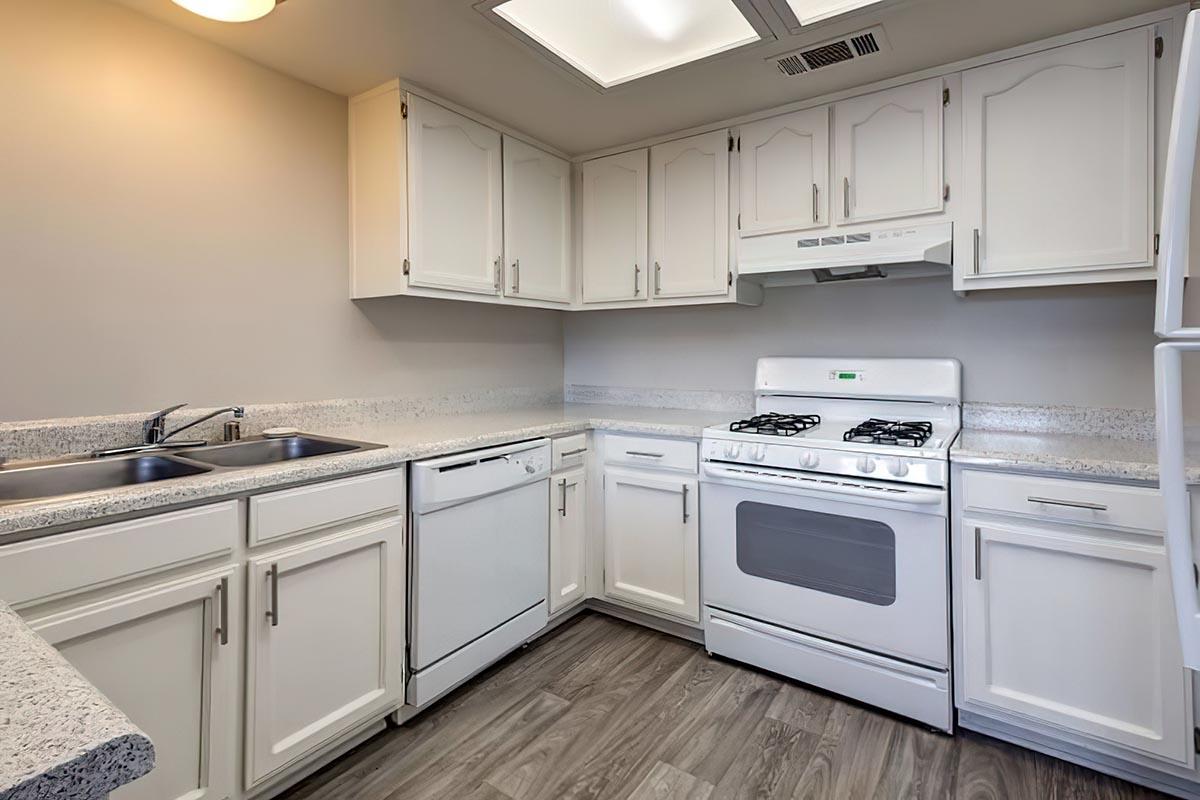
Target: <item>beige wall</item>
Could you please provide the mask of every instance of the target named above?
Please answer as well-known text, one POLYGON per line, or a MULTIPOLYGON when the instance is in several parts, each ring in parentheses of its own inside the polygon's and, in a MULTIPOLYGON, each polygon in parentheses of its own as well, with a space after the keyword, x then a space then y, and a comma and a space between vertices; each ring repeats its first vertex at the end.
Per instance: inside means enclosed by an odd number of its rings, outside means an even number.
POLYGON ((963 300, 952 293, 949 278, 900 280, 829 286, 770 289, 761 309, 733 307, 585 313, 568 316, 565 323, 565 381, 582 384, 741 390, 752 389, 755 358, 765 355, 949 356, 963 361, 965 399, 976 401, 1153 408, 1154 291, 1152 284, 1074 287, 1046 290, 980 292, 963 300))
POLYGON ((0 405, 0 420, 107 413, 185 401, 205 405, 393 394, 420 394, 489 386, 562 386, 562 343, 560 314, 405 298, 352 303, 347 299, 346 101, 101 0, 0 0, 0 405))

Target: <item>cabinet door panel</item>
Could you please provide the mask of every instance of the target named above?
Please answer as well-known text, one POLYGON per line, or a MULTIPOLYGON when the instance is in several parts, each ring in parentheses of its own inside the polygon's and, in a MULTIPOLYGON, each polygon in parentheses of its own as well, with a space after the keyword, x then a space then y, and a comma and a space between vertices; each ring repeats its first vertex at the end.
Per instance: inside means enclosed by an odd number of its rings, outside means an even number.
POLYGON ((502 257, 501 136, 498 132, 417 96, 410 96, 409 112, 410 286, 491 294, 497 291, 497 261, 502 257))
POLYGON ((382 712, 401 697, 402 557, 403 523, 392 517, 328 539, 256 558, 250 562, 249 647, 248 653, 247 782, 252 785, 336 735, 382 712))
POLYGON ((970 228, 979 230, 976 275, 1150 266, 1152 262, 1152 83, 1150 31, 1141 28, 967 71, 963 75, 964 129, 964 178, 970 228))
POLYGON ((647 255, 648 151, 643 149, 585 162, 582 168, 582 293, 584 302, 608 302, 645 298, 647 255))
POLYGON ((1058 728, 1096 738, 1177 763, 1191 763, 1190 695, 1173 618, 1168 574, 1162 546, 1131 544, 1101 530, 1093 534, 1067 532, 1045 527, 980 524, 967 519, 963 521, 963 588, 964 694, 966 699, 1037 719, 1058 728))
POLYGON ((694 621, 699 620, 699 549, 696 493, 697 480, 607 467, 604 478, 605 510, 605 595, 611 598, 636 604, 694 621))
POLYGON ((240 594, 234 567, 168 583, 31 621, 30 626, 54 645, 64 657, 150 737, 155 747, 155 767, 149 774, 111 793, 112 800, 220 800, 232 796, 234 779, 233 727, 236 717, 238 659, 236 649, 240 627, 236 623, 240 594), (217 631, 221 602, 227 602, 232 629, 224 646, 217 631), (229 587, 229 596, 221 598, 222 585, 229 587))
POLYGON ((843 101, 834 107, 836 170, 835 198, 836 218, 844 224, 916 215, 940 211, 943 206, 942 79, 936 78, 843 101))
POLYGON ((725 294, 728 290, 729 256, 729 214, 728 205, 729 139, 727 131, 722 130, 655 146, 651 149, 650 186, 650 240, 654 271, 651 277, 653 297, 681 297, 725 294))
POLYGON ((549 609, 552 614, 570 606, 585 596, 586 518, 587 512, 585 471, 581 468, 553 477, 551 486, 550 599, 549 609))
POLYGON ((503 140, 504 148, 504 217, 506 268, 505 295, 564 303, 570 301, 570 168, 569 163, 506 135, 503 140))
POLYGON ((829 112, 826 106, 751 123, 739 131, 740 147, 741 236, 823 227, 828 225, 828 154, 829 112))

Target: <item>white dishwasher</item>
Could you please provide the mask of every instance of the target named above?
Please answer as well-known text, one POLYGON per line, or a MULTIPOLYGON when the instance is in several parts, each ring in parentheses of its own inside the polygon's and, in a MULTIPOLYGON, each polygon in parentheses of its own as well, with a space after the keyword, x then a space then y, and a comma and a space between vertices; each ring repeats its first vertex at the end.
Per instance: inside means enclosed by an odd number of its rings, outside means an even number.
POLYGON ((406 695, 407 704, 419 707, 431 702, 528 640, 547 623, 550 443, 540 439, 412 463, 412 530, 409 577, 409 677, 406 695))

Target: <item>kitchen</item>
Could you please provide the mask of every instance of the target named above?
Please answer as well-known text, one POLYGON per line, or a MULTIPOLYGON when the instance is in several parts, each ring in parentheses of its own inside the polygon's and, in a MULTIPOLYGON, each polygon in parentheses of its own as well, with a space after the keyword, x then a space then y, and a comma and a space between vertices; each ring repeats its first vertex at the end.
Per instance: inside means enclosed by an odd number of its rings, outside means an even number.
POLYGON ((1186 274, 1192 150, 1195 108, 1173 111, 1189 7, 1159 2, 1020 4, 885 1, 824 18, 800 1, 712 2, 692 62, 651 74, 619 57, 673 38, 648 36, 664 19, 613 12, 631 4, 578 2, 587 33, 542 2, 265 2, 252 22, 216 22, 168 0, 5 0, 0 63, 4 358, 0 417, 0 590, 6 631, 0 738, 0 797, 39 796, 78 780, 75 796, 120 798, 718 796, 756 789, 766 796, 1198 796, 1193 672, 1199 665, 1186 490, 1198 474, 1182 444, 1200 383, 1172 360, 1187 349, 1186 274), (584 49, 585 59, 554 50, 551 30, 584 49))

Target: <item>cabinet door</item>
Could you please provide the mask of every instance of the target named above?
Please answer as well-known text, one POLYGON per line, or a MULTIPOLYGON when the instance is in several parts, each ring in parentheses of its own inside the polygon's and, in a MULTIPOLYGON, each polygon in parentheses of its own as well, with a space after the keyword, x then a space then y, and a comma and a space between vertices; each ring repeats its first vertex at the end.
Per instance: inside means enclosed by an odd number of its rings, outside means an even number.
POLYGON ((1152 40, 1148 29, 1132 30, 970 70, 963 73, 964 175, 967 226, 974 240, 966 275, 996 275, 1142 267, 1152 265, 1152 40))
POLYGON ((752 123, 741 128, 739 134, 740 162, 740 236, 746 236, 828 226, 829 110, 823 106, 752 123))
POLYGON ((503 139, 504 153, 504 232, 506 260, 505 294, 515 297, 567 303, 570 299, 570 219, 571 209, 570 168, 569 163, 506 135, 503 139))
POLYGON ((422 98, 409 95, 409 132, 410 286, 489 294, 498 292, 498 268, 502 253, 502 178, 501 137, 498 132, 422 98))
POLYGON ((608 467, 604 479, 605 593, 607 597, 636 604, 694 621, 699 621, 699 547, 696 479, 608 467))
POLYGON ((111 793, 112 800, 222 800, 233 795, 235 762, 233 727, 236 723, 240 592, 234 566, 163 584, 31 621, 30 626, 55 646, 69 662, 150 737, 155 747, 155 767, 149 774, 111 793), (222 635, 221 620, 231 627, 222 635))
POLYGON ((843 101, 834 106, 834 144, 836 163, 835 207, 837 220, 845 224, 917 215, 940 211, 943 206, 943 148, 942 133, 943 85, 940 77, 843 101))
POLYGON ((253 559, 250 564, 246 754, 246 785, 253 785, 331 738, 395 705, 402 693, 403 565, 403 522, 394 516, 336 536, 253 559))
POLYGON ((728 292, 729 258, 729 136, 726 129, 655 146, 650 154, 650 245, 654 269, 652 277, 653 297, 682 297, 724 294, 728 292))
POLYGON ((582 167, 582 293, 584 302, 608 302, 640 299, 645 297, 647 256, 648 150, 642 149, 585 162, 582 167))
POLYGON ((1173 621, 1169 579, 1162 543, 1143 544, 1109 531, 1078 533, 1049 526, 982 524, 966 519, 963 524, 962 574, 964 698, 1044 722, 1057 728, 1095 738, 1174 762, 1188 764, 1191 758, 1190 690, 1173 621))
POLYGON ((586 519, 587 510, 585 469, 579 468, 553 477, 551 487, 550 574, 549 610, 551 614, 570 606, 583 598, 585 591, 586 519))

